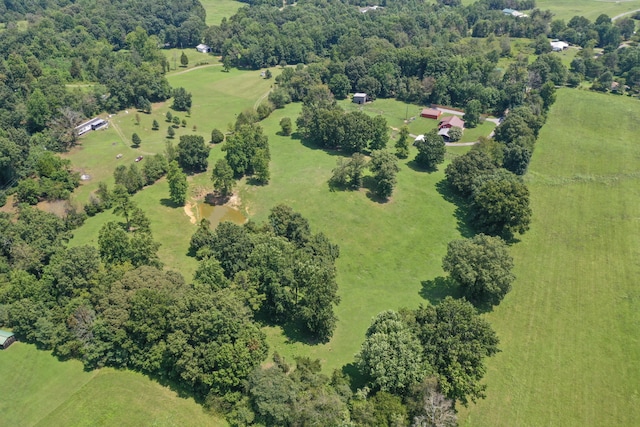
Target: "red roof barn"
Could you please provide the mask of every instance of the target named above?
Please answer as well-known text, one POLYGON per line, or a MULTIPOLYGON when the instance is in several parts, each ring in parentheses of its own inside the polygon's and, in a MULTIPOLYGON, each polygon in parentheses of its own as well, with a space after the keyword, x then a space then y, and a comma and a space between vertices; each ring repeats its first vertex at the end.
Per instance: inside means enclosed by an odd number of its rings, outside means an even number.
POLYGON ((442 113, 440 110, 431 108, 424 108, 421 113, 421 117, 433 119, 438 119, 439 117, 442 113))
POLYGON ((463 120, 456 116, 450 116, 441 120, 439 125, 439 129, 445 128, 458 127, 464 129, 464 122, 463 120))

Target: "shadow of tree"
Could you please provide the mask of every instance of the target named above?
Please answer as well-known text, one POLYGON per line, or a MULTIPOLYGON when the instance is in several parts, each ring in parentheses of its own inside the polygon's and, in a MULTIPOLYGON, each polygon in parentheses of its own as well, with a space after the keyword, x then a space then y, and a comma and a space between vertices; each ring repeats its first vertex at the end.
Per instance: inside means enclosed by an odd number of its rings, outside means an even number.
POLYGON ((431 173, 438 171, 438 167, 431 168, 427 168, 421 165, 414 160, 411 160, 406 163, 408 167, 414 171, 418 172, 422 172, 431 173))
POLYGON ((173 202, 171 199, 167 198, 162 198, 160 201, 161 205, 166 207, 173 208, 179 208, 183 207, 183 205, 179 205, 173 202))
POLYGON ((341 371, 344 375, 348 377, 350 385, 351 390, 354 392, 364 387, 367 382, 367 378, 360 371, 356 363, 352 362, 342 366, 341 371))
POLYGON ((421 282, 422 286, 421 290, 419 292, 420 296, 429 301, 433 306, 443 300, 448 296, 459 298, 463 296, 460 287, 454 280, 449 277, 444 277, 440 276, 433 279, 421 282))
POLYGON ((440 180, 436 185, 436 191, 447 201, 457 206, 454 215, 457 221, 457 228, 461 235, 466 238, 470 238, 474 236, 475 232, 470 224, 470 214, 469 205, 466 199, 455 193, 448 184, 446 180, 440 180))

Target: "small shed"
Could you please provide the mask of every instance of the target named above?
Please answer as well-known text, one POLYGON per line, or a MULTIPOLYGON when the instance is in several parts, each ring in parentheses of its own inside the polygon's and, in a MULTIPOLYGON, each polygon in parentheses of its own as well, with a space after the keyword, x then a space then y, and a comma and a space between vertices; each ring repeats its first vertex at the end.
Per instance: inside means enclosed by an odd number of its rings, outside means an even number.
POLYGON ((442 113, 440 110, 432 108, 424 108, 421 113, 421 117, 432 119, 438 119, 442 113))
POLYGON ((359 104, 365 104, 367 101, 367 94, 365 93, 355 93, 353 96, 353 102, 359 104))
POLYGON ((9 347, 14 341, 15 343, 15 335, 11 332, 0 330, 0 349, 5 349, 9 347))
POLYGON ((464 129, 464 121, 457 116, 448 116, 440 121, 439 125, 439 129, 445 128, 458 127, 462 129, 464 129))
POLYGON ((566 49, 568 49, 569 45, 568 43, 562 41, 556 40, 550 42, 551 47, 553 52, 560 52, 566 49))
POLYGON ((201 53, 207 53, 211 52, 211 48, 208 45, 204 44, 200 44, 196 46, 196 50, 201 53))

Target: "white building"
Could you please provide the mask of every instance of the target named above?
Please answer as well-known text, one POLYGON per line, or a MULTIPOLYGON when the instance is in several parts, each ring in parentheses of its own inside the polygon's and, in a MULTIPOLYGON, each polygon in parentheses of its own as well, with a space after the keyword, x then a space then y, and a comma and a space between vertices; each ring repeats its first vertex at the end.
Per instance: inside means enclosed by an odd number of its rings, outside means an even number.
POLYGON ((552 46, 552 51, 557 52, 563 51, 569 47, 568 43, 561 41, 555 40, 550 42, 551 48, 552 46))
POLYGON ((196 46, 196 50, 201 53, 207 53, 211 52, 211 48, 208 45, 204 44, 198 44, 200 45, 196 46))
POLYGON ((83 134, 93 130, 97 130, 103 128, 108 127, 108 122, 103 119, 96 117, 86 122, 81 124, 75 128, 75 130, 78 136, 83 135, 83 134))

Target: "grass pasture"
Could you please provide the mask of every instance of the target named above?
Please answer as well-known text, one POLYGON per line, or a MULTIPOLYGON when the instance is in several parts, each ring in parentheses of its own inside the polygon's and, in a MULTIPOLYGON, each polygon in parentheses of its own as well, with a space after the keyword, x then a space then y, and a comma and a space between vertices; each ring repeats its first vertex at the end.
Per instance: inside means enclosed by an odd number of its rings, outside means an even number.
POLYGON ((245 6, 245 4, 241 2, 233 0, 200 0, 201 3, 205 9, 206 13, 206 23, 208 26, 215 25, 219 25, 223 18, 228 18, 235 14, 239 8, 245 6))
MULTIPOLYGON (((574 16, 583 16, 593 21, 601 14, 606 14, 612 18, 619 14, 630 12, 640 8, 640 0, 536 0, 536 7, 541 10, 551 10, 554 14, 554 18, 559 19, 563 19, 566 23, 574 16)), ((473 3, 477 0, 462 0, 464 5, 473 3)))
POLYGON ((0 401, 0 410, 3 415, 0 424, 17 427, 26 426, 139 426, 143 425, 166 426, 225 426, 225 422, 208 414, 192 399, 181 398, 176 393, 141 374, 128 371, 120 371, 108 368, 87 372, 83 370, 82 363, 76 360, 61 362, 47 352, 37 350, 34 346, 18 342, 0 353, 0 375, 8 388, 0 401))
POLYGON ((534 215, 530 230, 512 249, 517 277, 512 291, 488 318, 500 336, 502 352, 489 361, 486 379, 488 398, 461 412, 461 425, 476 426, 560 425, 565 426, 635 426, 640 418, 640 341, 637 336, 640 325, 640 291, 638 287, 640 247, 640 150, 635 137, 640 130, 637 120, 638 100, 577 90, 562 89, 552 108, 546 125, 542 128, 528 176, 534 215), (609 126, 613 119, 619 126, 609 126))

